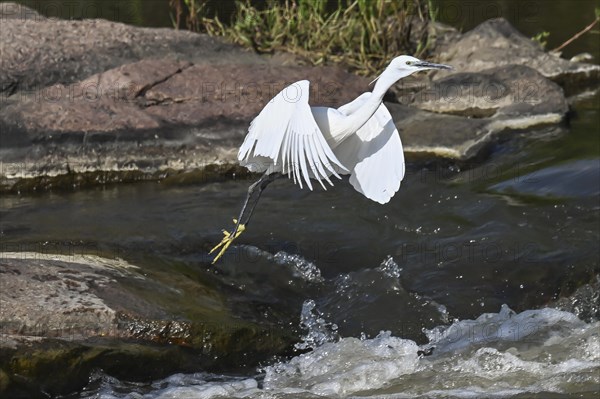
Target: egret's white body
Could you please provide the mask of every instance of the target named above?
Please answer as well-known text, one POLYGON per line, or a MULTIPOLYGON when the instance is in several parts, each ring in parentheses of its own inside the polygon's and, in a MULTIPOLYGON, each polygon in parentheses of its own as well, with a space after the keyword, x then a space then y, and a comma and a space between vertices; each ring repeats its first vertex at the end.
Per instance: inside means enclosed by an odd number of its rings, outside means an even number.
POLYGON ((400 138, 391 115, 382 101, 387 90, 400 79, 420 70, 450 68, 444 65, 426 63, 409 56, 401 56, 394 59, 376 81, 373 91, 364 93, 353 101, 338 108, 318 107, 309 107, 309 82, 305 80, 294 83, 283 90, 270 101, 253 121, 238 154, 239 163, 254 172, 285 173, 302 187, 304 182, 312 190, 311 179, 315 179, 325 188, 323 180, 333 185, 329 177, 333 175, 339 178, 339 174, 350 174, 350 182, 355 189, 370 199, 382 204, 387 203, 398 190, 405 173, 404 155, 400 138))
POLYGON ((221 248, 213 263, 222 255, 234 239, 243 232, 263 189, 280 174, 286 174, 303 188, 303 181, 312 190, 311 178, 317 180, 325 190, 324 180, 331 185, 330 175, 340 178, 339 174, 350 174, 350 182, 355 189, 370 199, 382 204, 387 203, 398 190, 405 173, 404 155, 400 138, 391 115, 383 103, 383 98, 388 89, 400 79, 420 70, 435 69, 452 69, 448 65, 427 63, 410 56, 401 56, 394 59, 377 79, 373 91, 364 93, 353 101, 338 108, 318 107, 309 107, 309 82, 305 80, 296 82, 284 89, 273 98, 252 122, 247 135, 238 152, 238 160, 252 172, 264 172, 263 177, 251 186, 238 219, 233 222, 237 225, 232 233, 224 231, 225 237, 211 252, 221 248), (246 209, 250 199, 258 187, 258 193, 248 214, 246 209))

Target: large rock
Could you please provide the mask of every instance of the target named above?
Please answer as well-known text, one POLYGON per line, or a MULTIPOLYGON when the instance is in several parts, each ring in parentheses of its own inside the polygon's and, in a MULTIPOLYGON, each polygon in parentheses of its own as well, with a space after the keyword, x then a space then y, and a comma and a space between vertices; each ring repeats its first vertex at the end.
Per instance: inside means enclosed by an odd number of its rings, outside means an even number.
MULTIPOLYGON (((440 47, 438 54, 441 60, 454 66, 457 72, 478 72, 501 66, 513 64, 527 66, 537 70, 546 77, 558 83, 570 92, 580 85, 598 84, 600 77, 600 66, 596 65, 569 61, 551 53, 545 52, 538 43, 524 36, 518 31, 504 18, 498 18, 485 21, 474 29, 464 34, 457 40, 440 47)), ((448 72, 439 72, 436 77, 448 76, 448 72)))
POLYGON ((179 73, 192 64, 188 62, 173 60, 143 60, 132 64, 128 64, 88 78, 67 86, 56 84, 28 94, 20 93, 11 97, 0 114, 5 126, 2 136, 3 147, 17 141, 16 135, 22 140, 33 142, 51 140, 58 133, 72 132, 81 134, 90 132, 99 133, 155 129, 161 126, 160 121, 147 114, 134 101, 153 86, 179 73))
POLYGON ((477 73, 459 73, 434 81, 430 87, 406 99, 420 109, 393 103, 386 104, 395 120, 404 144, 405 151, 411 154, 430 154, 464 161, 478 156, 504 132, 520 132, 535 128, 543 128, 549 125, 558 125, 564 120, 569 108, 561 87, 549 80, 533 69, 517 65, 508 65, 477 73))
MULTIPOLYGON (((256 65, 251 71, 244 65, 199 65, 173 60, 145 60, 113 69, 68 86, 53 85, 47 90, 65 94, 53 100, 39 101, 50 94, 39 93, 8 104, 0 113, 3 144, 21 146, 3 154, 3 172, 7 189, 22 190, 27 188, 20 181, 41 175, 64 175, 115 172, 114 178, 127 180, 143 176, 154 178, 170 171, 202 170, 209 164, 235 164, 237 148, 251 119, 274 94, 290 82, 304 78, 311 80, 313 102, 334 106, 349 101, 368 86, 366 80, 354 77, 336 68, 317 68, 256 65)), ((391 103, 386 104, 398 114, 394 116, 408 153, 441 156, 463 160, 475 156, 502 131, 523 129, 561 122, 568 108, 561 88, 530 68, 512 65, 478 73, 459 73, 434 82, 432 86, 412 97, 412 105, 428 112, 391 103)), ((66 185, 73 185, 73 179, 66 178, 66 185)), ((89 180, 99 178, 94 174, 89 180)))
POLYGON ((388 103, 387 106, 394 120, 401 121, 397 126, 406 152, 411 155, 418 155, 422 157, 431 156, 439 156, 454 159, 468 159, 477 155, 491 139, 494 132, 488 130, 489 119, 473 119, 452 115, 439 114, 420 110, 400 104, 388 103))
MULTIPOLYGON (((169 123, 176 124, 188 124, 198 126, 212 125, 222 121, 249 123, 274 96, 291 83, 305 79, 310 80, 310 101, 312 105, 338 106, 351 101, 357 96, 368 89, 368 79, 352 75, 336 67, 316 67, 294 66, 259 65, 249 68, 244 65, 195 65, 170 79, 151 88, 144 96, 148 106, 147 112, 169 123)), ((290 90, 290 96, 300 95, 290 90)))
MULTIPOLYGON (((220 65, 194 64, 173 59, 147 59, 112 69, 66 86, 56 84, 29 94, 18 93, 6 99, 0 113, 0 156, 4 188, 14 191, 27 189, 22 183, 26 179, 73 174, 96 173, 87 180, 92 182, 101 174, 100 180, 106 181, 106 173, 114 173, 107 179, 126 180, 157 177, 169 172, 203 170, 208 166, 235 163, 238 148, 251 120, 274 95, 287 85, 301 79, 311 79, 311 98, 314 103, 332 105, 349 102, 368 87, 368 79, 354 76, 336 67, 319 67, 297 66, 228 64, 220 65)), ((73 184, 68 178, 67 185, 73 184)))
POLYGON ((417 93, 412 100, 412 105, 424 110, 435 112, 479 118, 484 117, 490 117, 496 114, 510 115, 521 118, 529 117, 533 118, 542 115, 553 115, 560 120, 568 112, 568 105, 561 87, 546 78, 534 69, 525 66, 515 65, 506 65, 478 72, 459 72, 434 81, 431 86, 417 93))
POLYGON ((74 391, 85 385, 92 370, 101 369, 112 375, 130 380, 156 378, 178 371, 191 371, 250 366, 275 354, 285 352, 295 340, 291 334, 263 322, 261 326, 238 318, 232 313, 221 290, 202 283, 192 270, 162 276, 155 271, 143 270, 120 259, 111 259, 88 255, 55 255, 36 253, 5 253, 0 253, 0 393, 6 397, 43 397, 42 392, 53 395, 74 391))
POLYGON ((10 94, 19 91, 35 91, 56 83, 69 84, 118 66, 148 58, 167 58, 182 59, 196 63, 227 64, 233 62, 239 64, 259 64, 273 61, 212 37, 185 31, 161 28, 141 28, 99 19, 93 20, 69 21, 45 18, 32 10, 14 3, 1 3, 0 8, 1 21, 0 26, 0 90, 10 94))
POLYGON ((77 143, 83 140, 81 133, 116 133, 136 130, 141 131, 169 127, 193 126, 197 127, 214 126, 216 122, 248 124, 272 97, 291 83, 303 79, 311 79, 311 96, 313 102, 326 105, 342 104, 351 101, 368 87, 368 79, 354 76, 336 67, 311 67, 299 66, 255 65, 251 68, 242 64, 214 65, 196 64, 175 60, 147 59, 103 72, 67 86, 56 84, 26 96, 18 95, 10 97, 0 115, 0 120, 4 123, 3 145, 27 138, 32 142, 50 141, 66 133, 74 133, 77 143))
POLYGON ((419 159, 431 157, 442 157, 461 162, 483 158, 487 153, 487 149, 501 137, 514 132, 522 133, 537 127, 552 134, 563 134, 566 130, 559 124, 563 118, 563 115, 552 114, 521 116, 506 116, 499 114, 490 118, 467 118, 459 116, 421 111, 404 105, 392 103, 387 105, 393 118, 402 121, 397 127, 402 138, 405 152, 409 157, 419 159))

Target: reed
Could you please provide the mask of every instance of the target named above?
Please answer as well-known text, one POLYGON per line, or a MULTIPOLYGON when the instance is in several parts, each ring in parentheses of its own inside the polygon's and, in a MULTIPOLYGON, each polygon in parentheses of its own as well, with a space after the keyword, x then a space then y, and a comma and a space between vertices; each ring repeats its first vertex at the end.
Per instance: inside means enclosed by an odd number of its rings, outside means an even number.
POLYGON ((359 74, 372 75, 382 70, 392 57, 402 54, 410 54, 420 57, 430 48, 430 38, 427 29, 423 29, 424 24, 435 19, 435 10, 430 0, 339 0, 334 4, 325 0, 288 0, 284 1, 268 0, 265 9, 258 9, 248 0, 236 0, 235 9, 230 21, 224 22, 217 16, 209 16, 206 0, 183 0, 187 9, 187 27, 192 30, 205 32, 211 35, 224 37, 231 41, 253 49, 260 53, 289 52, 314 65, 333 63, 342 63, 359 74), (415 37, 416 29, 420 33, 415 37))

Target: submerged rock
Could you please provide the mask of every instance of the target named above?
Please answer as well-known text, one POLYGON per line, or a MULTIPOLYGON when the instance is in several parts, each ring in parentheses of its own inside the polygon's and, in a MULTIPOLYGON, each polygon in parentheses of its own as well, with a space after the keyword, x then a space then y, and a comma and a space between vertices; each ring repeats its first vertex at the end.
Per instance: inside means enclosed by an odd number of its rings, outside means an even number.
POLYGON ((101 369, 114 376, 131 380, 156 378, 177 371, 211 370, 221 367, 237 368, 253 366, 257 362, 292 347, 294 339, 284 331, 274 327, 262 326, 236 318, 230 310, 222 293, 188 273, 176 273, 163 276, 143 270, 120 259, 111 259, 88 255, 55 255, 36 253, 5 253, 0 254, 0 335, 0 367, 2 378, 0 393, 12 397, 43 397, 42 392, 54 395, 70 392, 85 386, 92 370, 101 369))

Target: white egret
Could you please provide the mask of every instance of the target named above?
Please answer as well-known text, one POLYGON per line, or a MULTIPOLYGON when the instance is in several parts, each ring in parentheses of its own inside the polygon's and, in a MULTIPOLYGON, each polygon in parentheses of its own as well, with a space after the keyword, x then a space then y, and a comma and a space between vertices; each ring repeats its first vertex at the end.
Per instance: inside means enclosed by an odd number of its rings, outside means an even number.
POLYGON ((305 80, 296 82, 284 89, 271 100, 251 123, 246 137, 238 152, 238 159, 241 165, 253 172, 263 172, 263 176, 250 187, 238 219, 234 219, 235 227, 231 233, 224 230, 224 239, 209 252, 222 248, 212 263, 217 261, 231 244, 245 229, 262 192, 267 185, 282 175, 286 175, 303 188, 303 181, 312 190, 311 179, 317 180, 325 190, 324 181, 333 186, 329 176, 339 177, 343 174, 350 174, 350 182, 355 189, 370 199, 382 204, 387 203, 398 190, 405 173, 404 156, 400 138, 391 115, 382 101, 387 90, 397 81, 418 71, 433 69, 452 69, 451 66, 426 62, 410 56, 403 55, 393 59, 387 68, 374 80, 375 84, 373 91, 364 93, 353 101, 338 108, 318 107, 309 107, 309 82, 305 80), (251 198, 253 204, 247 212, 251 198))

